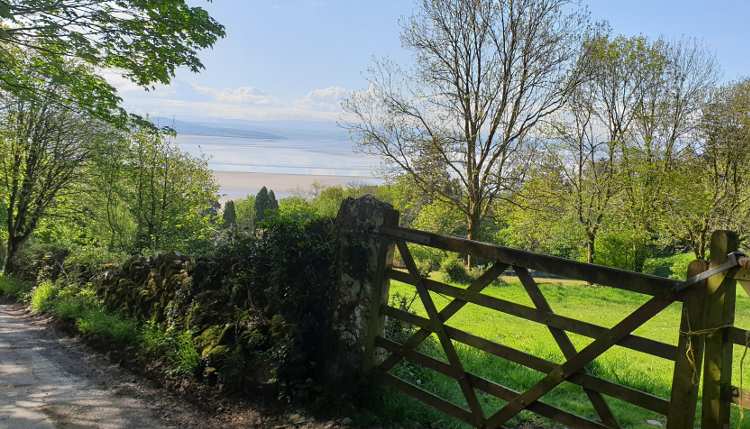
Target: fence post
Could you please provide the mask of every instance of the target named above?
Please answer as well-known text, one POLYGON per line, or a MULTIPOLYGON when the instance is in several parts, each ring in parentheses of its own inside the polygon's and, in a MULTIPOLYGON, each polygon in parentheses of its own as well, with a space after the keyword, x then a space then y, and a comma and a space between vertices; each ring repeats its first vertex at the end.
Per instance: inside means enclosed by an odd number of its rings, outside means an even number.
POLYGON ((399 213, 391 206, 376 199, 370 194, 357 199, 349 198, 342 203, 336 219, 336 225, 338 236, 338 279, 335 296, 336 301, 333 319, 333 326, 337 342, 336 358, 329 364, 328 371, 332 378, 339 383, 356 382, 375 365, 375 337, 382 334, 384 326, 384 317, 379 309, 383 303, 387 303, 389 282, 385 274, 392 265, 394 244, 376 234, 382 226, 398 226, 399 213))
MULTIPOLYGON (((706 429, 728 429, 730 420, 730 408, 732 357, 733 347, 728 338, 728 330, 722 327, 734 324, 736 281, 723 274, 711 277, 707 281, 707 289, 706 312, 704 317, 705 329, 711 330, 706 333, 705 346, 704 381, 702 401, 702 413, 701 428, 706 429)), ((711 238, 711 259, 709 268, 713 268, 725 262, 729 253, 737 250, 739 242, 737 234, 729 231, 715 231, 711 238)))
MULTIPOLYGON (((706 294, 706 282, 702 282, 691 287, 686 296, 683 307, 676 360, 673 375, 670 403, 667 418, 667 429, 676 429, 693 428, 697 403, 704 348, 704 338, 700 335, 692 335, 691 332, 703 330, 704 305, 706 294)), ((690 263, 687 272, 687 278, 700 274, 708 269, 708 263, 702 260, 696 260, 690 263)))

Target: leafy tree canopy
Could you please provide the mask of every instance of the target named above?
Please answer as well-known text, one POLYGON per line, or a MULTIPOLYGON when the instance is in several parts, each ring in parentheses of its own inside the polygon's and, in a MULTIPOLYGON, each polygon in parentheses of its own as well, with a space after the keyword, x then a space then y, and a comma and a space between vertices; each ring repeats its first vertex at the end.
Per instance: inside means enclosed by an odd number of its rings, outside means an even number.
POLYGON ((225 33, 224 27, 214 20, 203 8, 188 6, 184 0, 157 1, 139 0, 114 0, 110 1, 86 0, 0 0, 0 89, 29 98, 34 92, 34 87, 27 81, 42 76, 68 88, 71 97, 77 106, 109 121, 122 122, 127 116, 118 106, 120 101, 115 89, 93 71, 92 67, 117 70, 126 78, 145 88, 152 88, 156 83, 168 84, 179 67, 186 67, 195 73, 204 67, 198 57, 198 50, 212 46, 225 33), (32 52, 30 60, 18 59, 18 51, 32 52), (82 67, 78 70, 64 66, 73 62, 82 67), (31 75, 22 72, 28 69, 32 70, 31 75))

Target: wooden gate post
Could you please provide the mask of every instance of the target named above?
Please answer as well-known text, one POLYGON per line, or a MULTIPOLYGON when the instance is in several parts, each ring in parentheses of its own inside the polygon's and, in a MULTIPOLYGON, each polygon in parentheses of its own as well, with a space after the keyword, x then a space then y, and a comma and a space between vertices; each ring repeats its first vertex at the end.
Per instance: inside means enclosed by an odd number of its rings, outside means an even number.
POLYGON ((328 375, 339 384, 350 382, 355 385, 375 364, 375 336, 383 334, 384 318, 380 311, 381 305, 387 303, 389 282, 385 274, 391 267, 394 247, 392 242, 377 234, 381 227, 398 227, 399 213, 391 206, 369 195, 357 199, 349 198, 343 202, 336 219, 338 238, 338 277, 333 325, 337 343, 336 359, 328 364, 328 375))
MULTIPOLYGON (((702 413, 701 428, 706 429, 728 429, 730 420, 730 403, 733 344, 728 337, 729 330, 723 328, 734 323, 736 281, 724 273, 708 278, 707 283, 707 290, 706 311, 704 318, 706 332, 705 347, 704 381, 702 401, 702 413)), ((729 231, 715 231, 711 238, 711 258, 709 269, 719 266, 726 261, 728 253, 738 250, 739 241, 737 234, 729 231)))
MULTIPOLYGON (((704 347, 704 338, 700 335, 691 334, 702 330, 704 326, 703 319, 706 294, 706 282, 702 282, 691 287, 684 301, 680 329, 677 354, 674 368, 670 401, 667 419, 667 429, 676 429, 693 428, 697 403, 701 373, 704 347)), ((708 263, 702 260, 694 260, 689 266, 687 272, 687 278, 700 274, 708 269, 708 263)))

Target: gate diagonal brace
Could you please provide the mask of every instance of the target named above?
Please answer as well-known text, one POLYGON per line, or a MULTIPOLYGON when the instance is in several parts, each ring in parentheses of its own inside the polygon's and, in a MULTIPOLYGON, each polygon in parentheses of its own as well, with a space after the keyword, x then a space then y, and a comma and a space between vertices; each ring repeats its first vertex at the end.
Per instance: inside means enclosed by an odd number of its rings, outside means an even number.
MULTIPOLYGON (((534 279, 526 268, 518 266, 513 266, 513 268, 535 307, 539 310, 550 314, 554 314, 554 312, 534 279)), ((598 392, 584 388, 584 391, 588 397, 594 409, 600 417, 602 423, 607 426, 613 428, 618 428, 620 427, 615 417, 603 396, 598 392)), ((570 359, 577 354, 576 348, 565 331, 561 329, 548 326, 549 331, 566 359, 570 359)), ((581 372, 588 373, 585 368, 581 372)))
POLYGON ((481 428, 485 427, 485 418, 475 390, 468 376, 465 371, 452 342, 445 331, 444 326, 433 300, 424 284, 411 254, 405 241, 401 240, 397 242, 397 246, 406 265, 408 270, 415 281, 418 293, 425 309, 433 326, 433 329, 439 339, 450 365, 459 376, 458 382, 473 416, 475 426, 481 428))

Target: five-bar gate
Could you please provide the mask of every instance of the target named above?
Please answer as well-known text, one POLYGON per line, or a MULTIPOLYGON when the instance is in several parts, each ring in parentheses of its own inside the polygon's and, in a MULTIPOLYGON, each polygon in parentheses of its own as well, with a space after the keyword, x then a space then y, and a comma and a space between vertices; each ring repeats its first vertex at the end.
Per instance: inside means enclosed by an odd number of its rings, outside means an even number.
POLYGON ((731 386, 732 344, 746 345, 747 331, 734 327, 735 274, 739 268, 736 235, 720 230, 712 236, 712 262, 693 261, 685 282, 574 261, 473 241, 404 228, 384 226, 380 232, 382 237, 397 248, 407 270, 397 270, 387 266, 385 276, 415 286, 427 314, 426 318, 386 305, 382 306, 382 315, 417 326, 418 330, 401 344, 380 336, 376 338, 376 346, 386 350, 387 354, 377 368, 386 383, 419 400, 478 428, 499 428, 524 409, 571 427, 582 428, 616 428, 620 427, 605 397, 615 398, 666 416, 669 429, 693 428, 701 371, 703 380, 701 427, 708 429, 728 427, 730 403, 743 395, 731 386), (531 274, 530 270, 645 294, 652 297, 610 329, 554 313, 531 274), (546 325, 565 358, 565 363, 559 364, 446 325, 447 321, 468 303, 477 305, 546 325), (615 345, 621 346, 675 362, 671 398, 661 398, 640 390, 597 377, 587 372, 587 365, 615 345), (412 243, 481 258, 491 262, 488 269, 465 289, 442 283, 420 275, 407 244, 412 243), (453 342, 464 344, 546 374, 543 378, 526 391, 519 392, 465 370, 453 342), (456 380, 465 398, 468 410, 389 373, 403 359, 441 373, 456 380), (677 346, 634 335, 634 331, 674 302, 681 302, 683 307, 681 326, 675 326, 675 335, 680 337, 677 346), (545 403, 543 396, 565 381, 582 386, 599 418, 587 418, 545 403), (507 269, 511 269, 519 279, 534 306, 527 306, 482 294, 482 290, 507 269), (417 346, 434 334, 442 347, 448 362, 435 359, 417 351, 417 346), (505 401, 504 406, 492 414, 485 415, 477 397, 477 389, 505 401), (594 339, 589 345, 577 350, 567 333, 579 334, 594 339), (449 304, 438 310, 429 292, 437 293, 453 298, 449 304))

